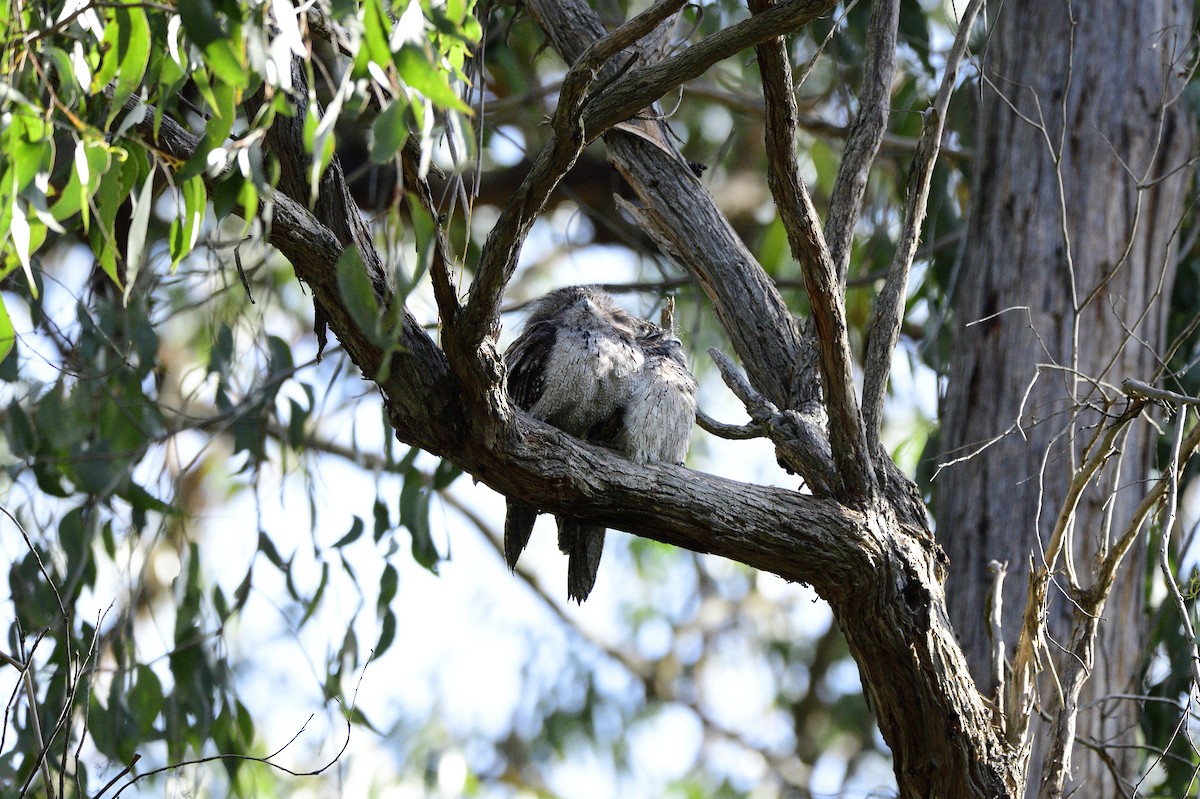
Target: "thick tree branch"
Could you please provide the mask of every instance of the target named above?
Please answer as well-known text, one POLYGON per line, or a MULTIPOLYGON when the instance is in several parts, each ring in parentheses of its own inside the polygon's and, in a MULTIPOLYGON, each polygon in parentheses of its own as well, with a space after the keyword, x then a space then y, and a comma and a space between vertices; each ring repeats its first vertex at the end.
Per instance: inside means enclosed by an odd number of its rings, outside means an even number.
MULTIPOLYGON (((811 320, 815 326, 831 446, 840 485, 839 496, 854 505, 863 505, 875 492, 874 471, 855 391, 852 359, 843 300, 836 269, 824 239, 817 213, 800 175, 795 143, 796 105, 789 57, 783 39, 774 39, 756 46, 766 106, 766 140, 768 160, 768 181, 794 256, 801 265, 812 311, 811 320)), ((751 11, 766 13, 771 0, 751 0, 751 11)))
POLYGON ((772 438, 781 464, 800 475, 817 495, 833 495, 836 482, 824 425, 824 410, 816 400, 816 384, 802 384, 796 379, 806 373, 798 364, 805 363, 809 354, 800 343, 798 331, 770 278, 764 273, 686 167, 679 167, 670 156, 631 137, 620 138, 615 133, 609 151, 625 157, 616 164, 631 163, 653 170, 626 173, 634 189, 655 205, 646 208, 618 199, 618 206, 658 244, 659 248, 697 275, 740 356, 755 389, 754 395, 774 409, 772 438), (758 314, 748 315, 743 309, 753 308, 758 314), (779 412, 780 405, 788 410, 785 415, 779 412), (671 204, 672 190, 678 199, 671 204))
POLYGON ((775 445, 781 460, 787 463, 801 463, 804 467, 801 472, 812 491, 819 496, 827 496, 833 493, 836 477, 834 462, 828 443, 819 425, 795 411, 782 412, 756 391, 744 378, 733 363, 716 348, 710 348, 709 353, 716 364, 726 384, 742 402, 756 427, 765 431, 775 445))
POLYGON ((879 438, 891 362, 897 343, 906 304, 908 277, 926 215, 932 175, 939 151, 947 111, 974 22, 983 4, 983 0, 972 0, 962 15, 954 43, 948 55, 944 75, 933 105, 926 113, 921 137, 910 173, 904 225, 887 278, 876 302, 875 316, 870 327, 864 364, 863 413, 869 445, 873 453, 880 450, 879 438))
POLYGON ((434 231, 432 262, 430 266, 430 280, 442 323, 451 327, 456 323, 460 309, 458 291, 451 274, 452 252, 443 227, 438 222, 438 213, 432 192, 425 177, 421 174, 419 144, 411 135, 400 153, 401 170, 405 189, 415 197, 421 210, 429 219, 434 231))
MULTIPOLYGON (((765 40, 792 32, 810 23, 837 5, 829 0, 788 0, 761 14, 755 15, 709 36, 675 56, 631 72, 596 99, 586 113, 585 124, 591 140, 613 126, 634 116, 674 88, 705 73, 713 64, 746 50, 765 40)), ((555 46, 563 54, 561 43, 556 41, 555 46)))
POLYGON ((585 144, 582 111, 604 63, 654 29, 683 5, 684 0, 662 0, 608 35, 595 40, 575 62, 564 79, 552 124, 552 135, 515 194, 504 207, 484 246, 465 306, 448 321, 443 340, 446 352, 471 404, 470 420, 480 429, 486 447, 494 445, 512 411, 504 388, 502 360, 496 348, 500 325, 500 303, 505 287, 515 271, 521 248, 550 195, 576 161, 585 144))

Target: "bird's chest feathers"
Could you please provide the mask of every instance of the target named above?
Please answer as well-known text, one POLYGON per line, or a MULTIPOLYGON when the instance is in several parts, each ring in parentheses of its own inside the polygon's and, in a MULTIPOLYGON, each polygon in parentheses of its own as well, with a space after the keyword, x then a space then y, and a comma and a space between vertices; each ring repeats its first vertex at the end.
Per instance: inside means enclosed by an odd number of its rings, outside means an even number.
POLYGON ((602 331, 576 326, 565 326, 557 331, 556 339, 546 362, 544 379, 546 387, 542 396, 531 411, 567 431, 579 435, 622 404, 629 393, 628 383, 642 368, 644 357, 640 349, 634 343, 615 331, 602 331))

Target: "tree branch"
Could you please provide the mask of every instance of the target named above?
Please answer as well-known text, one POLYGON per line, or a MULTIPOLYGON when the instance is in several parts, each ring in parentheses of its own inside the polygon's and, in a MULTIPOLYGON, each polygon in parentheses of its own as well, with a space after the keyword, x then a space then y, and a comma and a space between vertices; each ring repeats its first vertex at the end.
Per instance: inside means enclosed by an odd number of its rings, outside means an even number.
POLYGON ((947 59, 944 75, 933 105, 926 113, 921 137, 911 169, 904 225, 888 275, 876 302, 875 316, 869 329, 867 351, 864 363, 863 412, 868 444, 873 453, 880 450, 879 437, 890 369, 906 304, 908 277, 926 214, 931 181, 940 146, 948 106, 957 81, 958 71, 967 48, 970 33, 984 0, 972 0, 963 14, 955 40, 947 59))
POLYGON ((887 130, 890 107, 890 99, 895 69, 895 57, 900 0, 875 0, 868 28, 866 57, 863 68, 863 87, 856 116, 850 127, 831 197, 825 225, 825 234, 831 257, 837 271, 840 294, 844 298, 854 231, 858 223, 869 174, 887 130))
POLYGON ((589 91, 606 63, 615 55, 655 29, 662 21, 682 7, 687 0, 660 0, 655 5, 612 32, 596 39, 575 59, 561 86, 558 103, 551 125, 553 134, 537 158, 531 171, 502 212, 486 241, 462 320, 464 347, 472 349, 486 336, 495 336, 499 329, 499 307, 504 288, 516 267, 517 257, 533 223, 544 207, 550 194, 575 162, 585 143, 582 114, 586 102, 590 102, 589 91))
MULTIPOLYGON (((853 586, 836 586, 822 574, 813 587, 830 602, 862 672, 864 685, 878 712, 881 730, 893 750, 901 796, 1017 796, 1022 775, 1006 744, 999 740, 946 618, 943 555, 911 513, 862 513, 864 528, 855 528, 853 586)), ((646 136, 628 136, 617 130, 604 135, 610 159, 637 193, 641 207, 629 206, 665 249, 696 274, 715 307, 755 389, 778 408, 793 409, 816 400, 816 386, 802 383, 804 351, 799 332, 777 292, 735 235, 724 235, 728 226, 672 147, 654 144, 656 120, 637 120, 646 136)), ((639 475, 643 508, 628 508, 622 517, 605 517, 605 504, 620 500, 621 487, 608 481, 619 476, 619 462, 596 451, 590 471, 561 470, 563 480, 586 480, 588 488, 570 490, 591 516, 614 527, 634 519, 638 533, 672 544, 682 529, 670 530, 682 496, 659 495, 677 477, 673 467, 655 464, 639 475)), ((528 0, 528 4, 566 61, 603 30, 593 12, 577 0, 528 0)), ((756 513, 738 497, 735 508, 713 508, 715 515, 697 519, 686 537, 693 549, 722 544, 721 555, 741 535, 742 513, 756 513)), ((753 503, 772 501, 759 487, 720 484, 706 475, 702 480, 714 491, 745 491, 753 503)), ((759 546, 773 547, 779 531, 764 529, 746 534, 765 536, 741 562, 761 563, 759 546)), ((790 530, 794 492, 787 493, 771 524, 790 530)), ((494 484, 503 491, 513 472, 525 467, 510 460, 494 484)), ((839 503, 831 503, 838 519, 861 518, 839 503)), ((827 282, 831 295, 837 279, 826 254, 827 282)), ((508 452, 536 442, 520 435, 508 452)), ((715 502, 714 496, 701 494, 697 500, 715 502)), ((560 450, 554 446, 545 452, 552 459, 560 450)), ((788 560, 769 569, 789 568, 788 560)))
POLYGON ((760 394, 747 382, 729 359, 716 348, 710 348, 709 352, 727 385, 742 402, 756 427, 762 429, 775 445, 782 462, 803 464, 802 474, 810 488, 818 497, 831 495, 837 478, 832 454, 820 426, 795 411, 782 412, 760 394))
MULTIPOLYGON (((698 277, 753 385, 777 407, 797 409, 818 407, 818 387, 797 367, 809 358, 792 315, 769 278, 666 137, 660 134, 658 120, 637 120, 634 125, 647 132, 643 138, 612 130, 604 136, 610 160, 636 193, 640 204, 638 218, 666 253, 670 253, 698 277), (754 315, 745 314, 747 308, 754 309, 754 315)), ((564 60, 570 63, 594 39, 605 32, 596 14, 582 0, 531 0, 527 4, 564 60)), ((787 8, 807 7, 811 15, 822 13, 834 4, 827 2, 819 4, 789 4, 787 8)), ((791 24, 796 25, 811 17, 794 17, 791 24)))
MULTIPOLYGON (((836 5, 833 0, 788 0, 709 36, 675 56, 631 72, 596 99, 584 118, 590 141, 611 127, 634 116, 676 87, 703 74, 715 63, 748 49, 765 40, 792 32, 812 22, 836 5)), ((578 45, 566 44, 568 40, 579 34, 564 34, 555 44, 560 53, 577 49, 578 45)), ((543 16, 534 11, 540 22, 543 16)))
MULTIPOLYGON (((380 384, 388 417, 401 440, 443 457, 500 492, 547 511, 581 514, 602 524, 696 551, 716 554, 793 580, 808 582, 829 601, 863 673, 864 684, 879 713, 881 729, 895 755, 901 796, 1015 795, 1016 774, 994 732, 947 621, 941 583, 944 563, 931 539, 885 512, 853 510, 832 499, 732 481, 666 464, 636 464, 611 451, 592 446, 518 412, 505 422, 512 434, 490 439, 473 414, 482 399, 462 385, 448 359, 406 311, 402 313, 397 345, 385 353, 357 325, 342 303, 335 270, 344 245, 333 229, 354 220, 321 220, 281 191, 264 195, 274 211, 269 240, 290 260, 349 355, 366 374, 378 377, 383 358, 391 358, 380 384)), ((774 286, 734 234, 676 152, 614 130, 606 136, 610 156, 634 186, 645 210, 678 246, 710 295, 756 390, 785 411, 813 398, 814 386, 800 385, 796 365, 805 357, 798 330, 774 286)), ((575 13, 597 25, 593 12, 577 0, 528 0, 558 25, 575 13)), ((280 146, 294 148, 283 169, 304 169, 302 141, 280 136, 280 146)), ((560 39, 579 35, 559 30, 560 39)))
MULTIPOLYGON (((756 47, 767 112, 766 143, 768 158, 768 181, 794 256, 801 265, 811 308, 811 318, 816 330, 830 441, 839 483, 838 497, 861 507, 875 492, 874 472, 855 392, 853 366, 844 307, 836 270, 822 232, 817 213, 800 175, 795 146, 796 105, 789 57, 783 39, 773 39, 756 47)), ((771 0, 750 0, 751 11, 766 14, 771 0)))

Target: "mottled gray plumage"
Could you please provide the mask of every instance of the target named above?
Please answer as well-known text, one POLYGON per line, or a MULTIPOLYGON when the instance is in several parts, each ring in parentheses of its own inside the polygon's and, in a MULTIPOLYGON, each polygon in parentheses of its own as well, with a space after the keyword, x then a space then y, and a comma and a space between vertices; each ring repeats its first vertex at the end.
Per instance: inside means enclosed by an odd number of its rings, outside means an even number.
MULTIPOLYGON (((584 286, 555 290, 532 307, 523 330, 506 353, 509 394, 514 403, 539 419, 587 441, 617 450, 637 462, 661 461, 683 463, 696 410, 696 384, 687 367, 679 340, 659 326, 632 316, 599 288, 584 286)), ((583 602, 594 585, 604 542, 604 527, 581 520, 559 516, 559 548, 569 555, 568 588, 569 597, 583 602)), ((509 499, 505 525, 505 557, 511 569, 528 542, 538 510, 509 499)))

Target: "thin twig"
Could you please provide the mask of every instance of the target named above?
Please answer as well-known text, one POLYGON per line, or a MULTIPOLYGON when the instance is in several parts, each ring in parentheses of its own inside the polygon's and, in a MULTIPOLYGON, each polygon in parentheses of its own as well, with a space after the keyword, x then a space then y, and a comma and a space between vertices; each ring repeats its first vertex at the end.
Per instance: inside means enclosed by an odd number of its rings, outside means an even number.
POLYGON ((1200 399, 1186 395, 1155 387, 1147 383, 1127 377, 1122 383, 1122 387, 1127 395, 1134 397, 1143 397, 1160 402, 1167 402, 1177 406, 1184 405, 1200 405, 1200 399))
POLYGON ((136 752, 126 765, 95 794, 91 799, 99 799, 120 780, 126 775, 131 772, 134 766, 139 762, 141 755, 136 752))
POLYGON ((1180 591, 1170 563, 1170 548, 1178 504, 1178 480, 1182 465, 1179 460, 1183 441, 1183 433, 1187 416, 1186 412, 1181 412, 1176 421, 1176 428, 1172 446, 1171 460, 1168 466, 1165 511, 1160 533, 1159 566, 1167 589, 1178 610, 1184 630, 1184 640, 1188 642, 1188 651, 1192 674, 1193 684, 1189 693, 1200 688, 1200 653, 1197 649, 1196 636, 1189 609, 1180 591))
POLYGON ((20 795, 24 796, 33 780, 34 773, 41 773, 48 799, 55 799, 55 791, 48 764, 48 747, 42 733, 34 674, 34 653, 48 631, 43 630, 35 640, 33 645, 28 652, 23 652, 24 666, 21 675, 26 695, 29 722, 37 750, 37 768, 31 771, 28 779, 23 786, 20 795))
POLYGON ((742 402, 755 425, 762 429, 775 445, 781 463, 798 465, 805 480, 815 495, 828 496, 832 494, 836 479, 833 458, 820 424, 795 411, 782 412, 755 389, 741 372, 724 353, 713 347, 708 350, 727 385, 742 402))
POLYGON ((1008 561, 991 560, 988 565, 988 570, 992 577, 992 582, 989 595, 990 603, 988 621, 988 632, 992 645, 991 660, 993 695, 997 711, 995 717, 999 725, 1001 737, 1006 735, 1007 712, 1005 707, 1006 699, 1005 651, 1003 631, 1003 587, 1008 565, 1008 561))
POLYGON ((312 715, 287 742, 266 756, 256 756, 231 753, 217 754, 169 764, 135 776, 123 785, 114 795, 114 799, 118 799, 124 791, 145 778, 191 766, 218 761, 234 760, 260 763, 287 775, 297 777, 319 776, 338 762, 348 747, 352 729, 351 714, 346 712, 346 736, 340 748, 329 761, 317 768, 307 771, 297 771, 278 764, 272 760, 294 743, 305 731, 312 715))
POLYGON ((712 435, 729 440, 748 440, 769 435, 764 426, 754 422, 744 425, 739 425, 720 422, 707 414, 697 407, 696 418, 699 427, 712 435))

